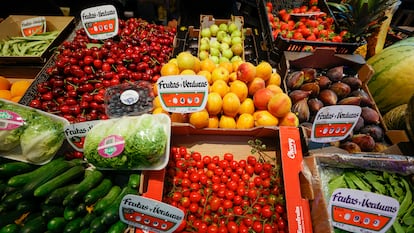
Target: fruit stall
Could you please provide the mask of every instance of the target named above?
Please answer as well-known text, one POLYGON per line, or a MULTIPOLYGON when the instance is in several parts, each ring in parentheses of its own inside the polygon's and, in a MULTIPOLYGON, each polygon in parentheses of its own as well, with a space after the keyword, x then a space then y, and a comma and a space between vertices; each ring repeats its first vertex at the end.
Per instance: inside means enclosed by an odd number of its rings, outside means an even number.
POLYGON ((193 9, 199 15, 195 18, 154 23, 137 16, 124 17, 114 5, 96 5, 83 9, 78 16, 11 15, 0 22, 0 232, 204 232, 327 233, 340 232, 393 233, 414 232, 414 123, 413 36, 395 37, 393 21, 401 2, 396 0, 378 0, 310 1, 237 0, 233 12, 227 17, 218 18, 213 12, 193 9))

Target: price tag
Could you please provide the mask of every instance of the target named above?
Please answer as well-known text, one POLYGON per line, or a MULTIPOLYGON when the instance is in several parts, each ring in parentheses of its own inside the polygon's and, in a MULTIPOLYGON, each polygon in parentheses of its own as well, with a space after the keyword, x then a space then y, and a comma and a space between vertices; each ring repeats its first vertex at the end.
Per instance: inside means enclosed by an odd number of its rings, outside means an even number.
POLYGON ((319 110, 315 118, 312 128, 311 141, 322 143, 326 143, 335 141, 339 141, 345 139, 352 131, 361 113, 361 109, 359 106, 347 105, 335 105, 324 107, 319 110))
POLYGON ((328 208, 332 223, 333 226, 350 232, 377 233, 385 233, 392 225, 396 219, 399 208, 399 201, 389 196, 359 190, 339 188, 334 191, 329 201, 329 206, 328 208))
POLYGON ((90 121, 72 124, 65 126, 64 131, 66 138, 69 143, 76 151, 83 152, 83 146, 85 138, 90 129, 100 121, 98 120, 94 120, 96 121, 90 121))
POLYGON ((162 108, 168 112, 187 113, 200 111, 204 109, 207 101, 208 93, 208 82, 204 76, 196 75, 174 75, 170 76, 164 76, 160 78, 157 82, 158 92, 160 97, 162 108))
POLYGON ((82 24, 89 38, 96 39, 100 40, 110 38, 116 36, 118 32, 118 17, 116 9, 113 5, 103 5, 101 6, 93 7, 82 10, 81 15, 82 24))
POLYGON ((45 33, 47 29, 46 26, 46 18, 42 16, 38 17, 37 17, 24 20, 21 23, 21 30, 22 34, 24 37, 31 36, 31 35, 45 33))

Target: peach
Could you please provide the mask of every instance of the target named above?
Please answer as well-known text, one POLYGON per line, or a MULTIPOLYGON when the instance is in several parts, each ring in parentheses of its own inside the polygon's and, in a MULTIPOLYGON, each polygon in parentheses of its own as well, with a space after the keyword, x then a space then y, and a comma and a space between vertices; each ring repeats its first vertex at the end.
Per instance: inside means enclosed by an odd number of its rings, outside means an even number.
POLYGON ((283 91, 280 86, 279 86, 275 84, 269 84, 271 85, 267 85, 266 88, 270 89, 274 94, 281 93, 283 93, 283 91))
POLYGON ((265 88, 265 81, 261 78, 257 77, 252 80, 252 81, 248 83, 248 94, 251 96, 253 96, 256 91, 260 89, 265 88))
POLYGON ((291 111, 292 103, 290 98, 287 94, 283 93, 279 93, 274 95, 273 95, 271 99, 269 101, 267 106, 267 110, 276 117, 278 117, 279 118, 284 116, 291 111))
POLYGON ((256 109, 261 110, 266 110, 268 105, 269 100, 271 99, 274 94, 271 90, 266 88, 262 88, 262 89, 257 90, 253 96, 253 102, 256 109))
POLYGON ((256 127, 259 126, 277 126, 279 122, 278 118, 277 118, 271 114, 271 113, 266 110, 258 110, 260 111, 256 111, 253 115, 254 120, 254 124, 256 127))
POLYGON ((299 125, 299 120, 295 113, 291 112, 289 112, 283 117, 279 119, 279 126, 289 126, 298 127, 299 125))
POLYGON ((253 80, 256 76, 256 68, 252 63, 248 62, 244 62, 240 64, 237 69, 237 79, 243 81, 247 83, 253 80))

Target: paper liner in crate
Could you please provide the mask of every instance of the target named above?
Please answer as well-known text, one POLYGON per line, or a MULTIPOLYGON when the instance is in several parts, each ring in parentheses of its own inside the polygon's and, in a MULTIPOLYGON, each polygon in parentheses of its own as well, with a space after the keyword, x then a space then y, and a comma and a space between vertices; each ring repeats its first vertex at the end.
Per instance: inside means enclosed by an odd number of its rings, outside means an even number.
POLYGON ((11 159, 39 165, 44 164, 50 161, 60 149, 65 139, 64 131, 64 127, 70 123, 67 120, 61 117, 26 106, 5 100, 0 100, 0 156, 11 159))

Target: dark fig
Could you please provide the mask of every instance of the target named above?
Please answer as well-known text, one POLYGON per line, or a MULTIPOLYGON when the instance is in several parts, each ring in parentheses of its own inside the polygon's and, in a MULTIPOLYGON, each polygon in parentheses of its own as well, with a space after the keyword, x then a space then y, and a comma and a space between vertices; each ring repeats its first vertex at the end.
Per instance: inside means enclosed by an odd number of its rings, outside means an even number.
POLYGON ((384 137, 384 132, 382 128, 380 126, 376 125, 367 125, 362 128, 361 127, 360 133, 367 134, 368 134, 377 142, 383 141, 384 137))
POLYGON ((313 97, 317 97, 319 95, 320 89, 319 85, 315 82, 308 82, 310 83, 305 83, 302 85, 301 85, 300 89, 306 91, 311 91, 311 92, 310 96, 313 97))
POLYGON ((299 89, 302 84, 303 84, 304 80, 304 72, 302 71, 295 71, 290 73, 289 73, 286 79, 286 85, 289 90, 299 89))
POLYGON ((336 104, 341 105, 355 105, 359 106, 361 102, 361 97, 347 97, 342 99, 336 104))
POLYGON ((325 106, 333 105, 337 105, 336 104, 338 100, 338 98, 336 94, 336 93, 329 89, 325 89, 320 92, 318 98, 319 99, 323 102, 325 106))
POLYGON ((365 123, 363 118, 360 116, 357 121, 353 129, 354 134, 355 133, 359 133, 360 130, 363 126, 364 128, 365 123))
POLYGON ((380 123, 380 117, 377 111, 369 107, 362 107, 361 110, 361 116, 364 120, 365 124, 376 124, 380 123))
POLYGON ((344 141, 346 142, 341 142, 339 146, 340 148, 345 150, 350 153, 357 153, 362 152, 361 149, 358 144, 355 143, 350 141, 344 141))
POLYGON ((312 98, 308 100, 308 104, 310 112, 315 113, 317 113, 323 106, 324 108, 324 105, 322 101, 316 98, 312 98))
POLYGON ((304 73, 304 82, 311 82, 315 80, 317 75, 317 73, 316 69, 312 68, 303 68, 302 70, 304 73))
POLYGON ((337 66, 337 67, 330 68, 326 73, 326 76, 333 82, 341 81, 343 77, 344 74, 343 69, 345 67, 341 66, 337 66))
POLYGON ((328 88, 333 91, 337 94, 337 95, 339 99, 341 99, 349 95, 351 91, 351 90, 350 86, 342 82, 335 82, 328 88))
POLYGON ((292 106, 291 111, 292 112, 296 114, 298 118, 300 123, 309 121, 310 115, 309 107, 308 106, 307 102, 307 98, 306 98, 297 102, 292 106))
POLYGON ((316 78, 318 84, 321 90, 322 89, 326 89, 330 87, 328 86, 330 86, 332 82, 327 76, 322 75, 318 77, 317 76, 317 80, 316 78))
POLYGON ((347 76, 342 79, 342 82, 348 84, 350 86, 351 90, 356 90, 361 88, 362 86, 362 81, 358 78, 354 76, 347 76))
POLYGON ((361 101, 360 106, 362 107, 366 106, 371 107, 374 105, 374 102, 370 97, 367 92, 366 92, 362 89, 357 89, 359 90, 355 90, 350 93, 349 96, 357 96, 361 97, 361 101))
POLYGON ((308 98, 311 93, 311 91, 299 90, 295 90, 289 93, 290 100, 291 98, 292 104, 293 104, 305 98, 308 98))
POLYGON ((375 141, 370 135, 366 134, 355 134, 357 135, 353 135, 351 140, 355 143, 360 147, 362 151, 366 152, 370 152, 374 150, 375 146, 375 141))

